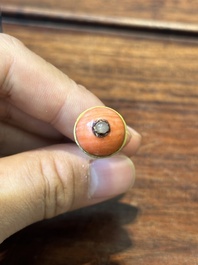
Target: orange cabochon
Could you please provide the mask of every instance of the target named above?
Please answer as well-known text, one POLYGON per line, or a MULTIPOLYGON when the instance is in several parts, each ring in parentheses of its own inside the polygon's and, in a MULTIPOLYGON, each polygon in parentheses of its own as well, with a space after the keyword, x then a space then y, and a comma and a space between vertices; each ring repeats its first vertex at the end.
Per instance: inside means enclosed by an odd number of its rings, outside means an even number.
POLYGON ((123 119, 117 112, 112 109, 105 107, 94 107, 96 108, 89 109, 82 114, 77 121, 75 128, 75 137, 78 145, 87 153, 91 155, 101 157, 111 155, 121 149, 125 141, 126 133, 125 123, 123 119), (110 131, 108 135, 102 138, 95 136, 92 129, 93 123, 100 119, 108 121, 110 127, 110 131))

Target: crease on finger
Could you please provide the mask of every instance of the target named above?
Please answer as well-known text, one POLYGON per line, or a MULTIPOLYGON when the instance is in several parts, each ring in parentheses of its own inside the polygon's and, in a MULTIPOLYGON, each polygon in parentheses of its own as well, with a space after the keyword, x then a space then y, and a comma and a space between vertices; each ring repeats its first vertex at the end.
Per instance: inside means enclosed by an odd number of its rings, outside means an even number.
POLYGON ((11 104, 7 99, 0 99, 0 121, 4 122, 8 124, 23 130, 35 135, 49 139, 55 140, 59 140, 63 139, 63 135, 57 131, 54 127, 29 115, 11 104))
POLYGON ((13 88, 12 82, 10 82, 14 68, 15 60, 15 56, 13 52, 10 52, 10 51, 15 50, 16 47, 17 49, 17 46, 15 42, 21 42, 13 38, 8 36, 7 35, 5 39, 3 33, 1 37, 0 35, 1 41, 0 52, 1 56, 0 69, 1 69, 0 80, 0 98, 10 98, 11 96, 12 86, 13 88), (11 50, 9 47, 10 45, 14 46, 11 50), (8 37, 10 41, 11 42, 6 41, 7 39, 8 37), (8 48, 9 50, 9 52, 8 53, 8 48), (4 43, 5 45, 2 44, 4 43))
POLYGON ((8 124, 4 122, 0 122, 0 156, 2 157, 15 154, 34 149, 39 148, 58 143, 60 143, 60 141, 53 140, 38 136, 25 131, 8 124))

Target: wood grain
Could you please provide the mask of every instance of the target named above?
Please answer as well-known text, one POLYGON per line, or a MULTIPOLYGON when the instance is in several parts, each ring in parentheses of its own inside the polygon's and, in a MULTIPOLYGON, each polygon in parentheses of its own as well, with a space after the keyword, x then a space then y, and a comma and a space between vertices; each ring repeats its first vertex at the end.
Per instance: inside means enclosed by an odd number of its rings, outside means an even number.
POLYGON ((119 200, 115 200, 96 206, 70 213, 51 220, 34 225, 18 233, 6 241, 0 248, 0 257, 2 264, 40 264, 99 265, 103 264, 118 265, 129 265, 133 264, 144 265, 159 265, 198 264, 198 180, 197 176, 198 168, 198 144, 197 140, 198 130, 198 77, 197 73, 198 65, 198 38, 187 39, 170 36, 146 35, 136 33, 116 34, 112 32, 95 32, 84 29, 69 28, 59 29, 10 25, 4 25, 4 31, 19 38, 31 49, 62 70, 77 82, 84 85, 99 97, 109 106, 118 110, 128 123, 141 133, 143 137, 143 143, 138 155, 134 158, 137 174, 136 186, 119 200))
POLYGON ((198 18, 197 14, 198 6, 198 1, 174 0, 165 0, 161 1, 149 0, 146 1, 142 0, 124 0, 121 2, 114 0, 104 1, 106 0, 74 0, 61 1, 49 0, 36 1, 14 0, 1 0, 1 9, 7 14, 12 13, 23 14, 26 16, 32 16, 50 17, 52 19, 75 20, 81 22, 92 22, 101 24, 120 25, 141 28, 148 28, 176 30, 180 31, 184 29, 191 32, 198 32, 198 18))

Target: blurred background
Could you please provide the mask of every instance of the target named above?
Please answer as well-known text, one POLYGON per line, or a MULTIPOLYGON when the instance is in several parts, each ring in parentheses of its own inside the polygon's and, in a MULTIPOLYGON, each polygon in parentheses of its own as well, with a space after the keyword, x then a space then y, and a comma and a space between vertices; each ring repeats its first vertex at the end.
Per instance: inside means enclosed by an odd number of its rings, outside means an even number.
POLYGON ((128 124, 142 134, 143 142, 138 154, 133 159, 136 166, 137 179, 134 188, 122 196, 102 204, 62 215, 56 218, 33 225, 14 235, 0 246, 0 264, 26 264, 113 265, 121 265, 198 264, 198 110, 198 1, 177 0, 146 0, 121 0, 59 0, 1 0, 1 8, 3 20, 3 31, 20 39, 28 47, 64 72, 78 83, 83 85, 99 97, 104 103, 120 112, 128 124))

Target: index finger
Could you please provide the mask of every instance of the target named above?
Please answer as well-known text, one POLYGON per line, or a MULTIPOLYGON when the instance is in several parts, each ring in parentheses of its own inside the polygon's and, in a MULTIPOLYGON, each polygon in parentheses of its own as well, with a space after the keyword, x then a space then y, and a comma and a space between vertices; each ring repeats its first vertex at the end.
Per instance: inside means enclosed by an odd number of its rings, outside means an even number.
POLYGON ((101 101, 89 91, 83 87, 78 85, 67 76, 50 64, 32 52, 16 39, 5 34, 0 34, 0 70, 0 98, 6 98, 10 103, 26 113, 37 119, 44 121, 52 125, 63 134, 73 139, 73 129, 75 121, 81 112, 88 108, 98 105, 104 105, 101 101))

